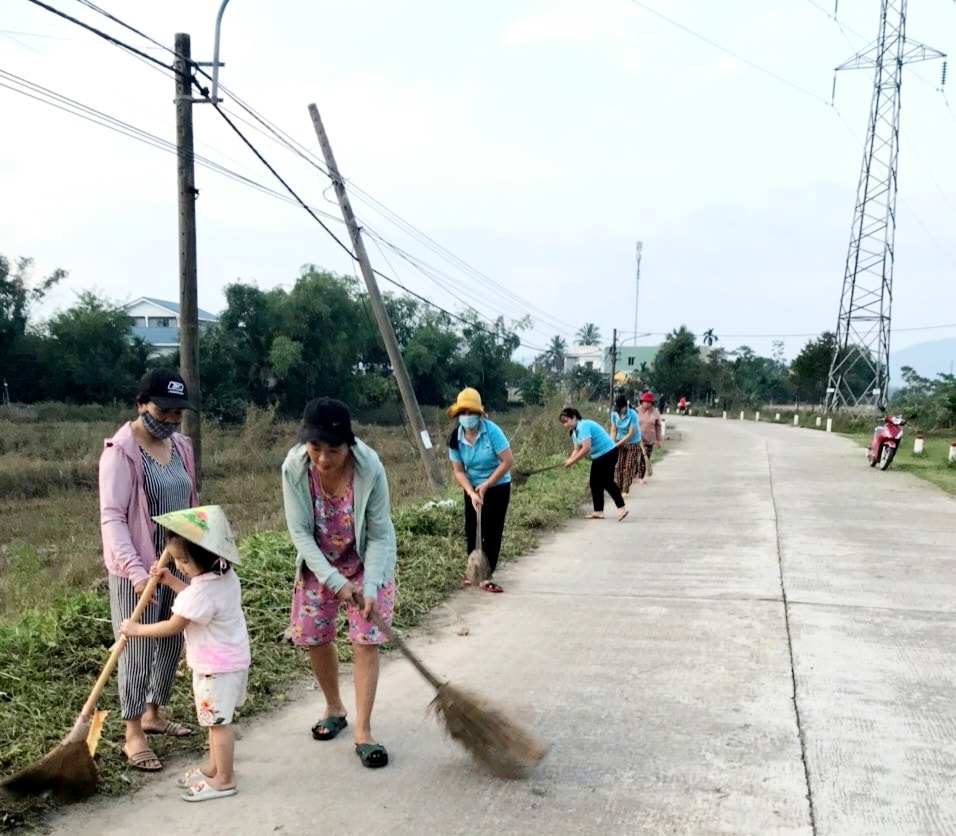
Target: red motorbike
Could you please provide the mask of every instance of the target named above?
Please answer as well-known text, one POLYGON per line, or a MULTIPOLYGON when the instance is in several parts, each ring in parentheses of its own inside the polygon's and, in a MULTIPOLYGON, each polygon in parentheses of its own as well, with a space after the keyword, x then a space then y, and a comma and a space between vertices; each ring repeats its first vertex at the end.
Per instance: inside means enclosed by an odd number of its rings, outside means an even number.
POLYGON ((902 416, 886 415, 882 424, 876 426, 867 455, 867 459, 871 467, 879 466, 880 470, 888 469, 894 457, 901 442, 906 419, 902 416))

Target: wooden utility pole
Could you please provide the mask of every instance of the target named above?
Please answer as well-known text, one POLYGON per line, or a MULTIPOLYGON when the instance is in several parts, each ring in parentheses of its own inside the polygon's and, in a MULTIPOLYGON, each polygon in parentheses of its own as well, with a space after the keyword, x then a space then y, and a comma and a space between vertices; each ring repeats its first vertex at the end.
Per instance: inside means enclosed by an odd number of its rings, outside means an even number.
POLYGON ((403 402, 408 419, 416 434, 416 439, 424 465, 434 488, 439 491, 444 485, 443 473, 438 463, 433 446, 412 387, 393 329, 379 291, 356 220, 334 158, 331 146, 315 103, 308 106, 316 135, 322 150, 342 213, 365 281, 374 315, 378 324, 403 402))
MULTIPOLYGON (((196 218, 195 203, 198 193, 195 187, 192 108, 193 102, 191 84, 192 72, 190 35, 178 32, 175 36, 175 69, 179 227, 179 267, 180 289, 179 330, 180 372, 187 385, 189 398, 198 411, 201 407, 201 395, 199 371, 198 328, 196 218)), ((201 483, 202 444, 200 414, 186 410, 183 417, 183 432, 191 438, 195 455, 197 491, 201 483)))
POLYGON ((612 344, 610 351, 611 361, 610 386, 610 398, 613 405, 614 393, 615 383, 614 378, 616 371, 617 347, 617 328, 613 329, 612 344))

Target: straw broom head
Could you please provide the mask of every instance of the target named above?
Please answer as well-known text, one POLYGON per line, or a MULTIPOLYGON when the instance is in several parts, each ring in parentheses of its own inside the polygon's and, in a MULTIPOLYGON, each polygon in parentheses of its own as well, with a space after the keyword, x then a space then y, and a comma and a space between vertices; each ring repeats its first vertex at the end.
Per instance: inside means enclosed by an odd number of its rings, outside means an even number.
POLYGON ((447 733, 496 776, 513 779, 526 777, 538 764, 548 752, 548 745, 509 718, 505 713, 474 694, 445 682, 438 686, 436 695, 429 707, 444 723, 447 733))

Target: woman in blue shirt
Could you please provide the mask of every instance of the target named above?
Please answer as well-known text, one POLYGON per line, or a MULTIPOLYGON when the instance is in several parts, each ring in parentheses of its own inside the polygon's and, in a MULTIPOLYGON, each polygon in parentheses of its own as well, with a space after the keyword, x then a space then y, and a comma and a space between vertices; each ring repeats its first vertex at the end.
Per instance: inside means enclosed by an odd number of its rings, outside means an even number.
POLYGON ((619 451, 614 474, 615 481, 624 497, 628 494, 630 486, 637 475, 641 452, 640 444, 641 438, 637 412, 628 403, 627 398, 620 394, 615 400, 610 416, 609 430, 613 435, 614 442, 619 451))
POLYGON ((574 446, 574 451, 564 463, 564 467, 569 467, 587 456, 591 461, 589 483, 592 495, 593 511, 585 519, 604 519, 604 491, 610 495, 617 509, 617 520, 622 521, 628 514, 622 495, 614 480, 614 471, 618 456, 618 449, 607 432, 596 422, 589 419, 584 419, 578 409, 567 407, 560 412, 559 420, 568 431, 574 446))
MULTIPOLYGON (((468 555, 474 550, 476 545, 477 509, 481 507, 482 521, 482 549, 487 557, 491 574, 495 570, 500 552, 506 515, 510 499, 512 456, 508 440, 498 426, 486 418, 480 395, 474 388, 465 388, 458 395, 456 401, 447 411, 448 416, 459 420, 449 439, 449 456, 455 478, 464 490, 465 532, 468 555)), ((504 590, 490 578, 479 585, 483 591, 499 593, 504 590)))

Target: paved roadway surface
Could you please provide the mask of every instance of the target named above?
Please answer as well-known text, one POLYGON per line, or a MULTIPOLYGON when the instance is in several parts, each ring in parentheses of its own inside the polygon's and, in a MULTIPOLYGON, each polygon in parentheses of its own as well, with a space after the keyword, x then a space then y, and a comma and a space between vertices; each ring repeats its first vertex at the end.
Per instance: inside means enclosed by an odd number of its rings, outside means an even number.
POLYGON ((241 792, 233 798, 189 805, 179 800, 171 781, 185 764, 173 764, 128 800, 97 800, 74 806, 51 823, 61 834, 254 834, 326 832, 365 834, 825 834, 956 834, 956 569, 953 554, 956 500, 904 473, 869 470, 862 450, 841 437, 787 426, 675 417, 673 449, 647 486, 633 490, 626 522, 575 520, 536 551, 498 573, 505 595, 463 592, 450 602, 471 632, 459 637, 460 619, 444 610, 411 643, 435 670, 509 707, 553 744, 550 755, 528 781, 508 782, 484 776, 423 712, 432 692, 397 654, 384 664, 374 730, 389 747, 393 764, 378 771, 362 769, 346 732, 332 742, 313 742, 308 729, 322 708, 314 691, 275 715, 246 724, 236 752, 241 792))

